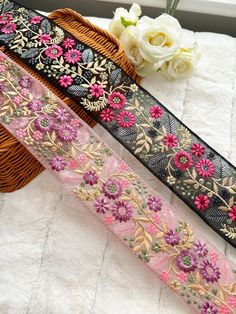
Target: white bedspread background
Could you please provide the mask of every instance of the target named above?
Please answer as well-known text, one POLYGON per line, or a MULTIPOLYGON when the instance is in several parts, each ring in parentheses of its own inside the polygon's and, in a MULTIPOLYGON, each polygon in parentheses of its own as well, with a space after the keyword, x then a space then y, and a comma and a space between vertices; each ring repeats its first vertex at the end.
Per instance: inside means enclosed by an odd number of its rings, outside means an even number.
MULTIPOLYGON (((188 306, 183 303, 147 268, 123 247, 88 210, 70 198, 62 189, 60 183, 47 171, 45 171, 24 188, 11 194, 0 194, 0 314, 115 314, 155 314, 179 314, 190 313, 188 306)), ((167 81, 159 73, 143 80, 141 85, 154 95, 185 123, 218 151, 236 165, 236 39, 222 34, 206 33, 195 33, 202 53, 202 57, 197 70, 193 77, 186 81, 167 81)), ((104 130, 99 125, 94 128, 134 170, 142 177, 163 197, 170 201, 176 209, 184 215, 230 259, 235 260, 236 256, 235 250, 205 224, 190 209, 151 174, 129 153, 104 130)), ((94 23, 107 29, 109 19, 89 18, 94 23)))

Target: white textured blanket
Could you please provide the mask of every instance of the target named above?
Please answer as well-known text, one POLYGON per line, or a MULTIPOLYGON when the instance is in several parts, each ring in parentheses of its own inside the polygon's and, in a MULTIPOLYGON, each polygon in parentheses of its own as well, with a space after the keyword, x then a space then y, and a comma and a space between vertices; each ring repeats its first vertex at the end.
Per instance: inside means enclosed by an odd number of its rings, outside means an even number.
MULTIPOLYGON (((105 230, 99 222, 62 192, 60 184, 45 170, 40 176, 22 190, 9 194, 0 194, 0 314, 119 314, 174 314, 190 313, 189 308, 178 299, 147 269, 105 230)), ((236 39, 224 35, 209 33, 196 33, 202 56, 197 72, 189 81, 175 82, 167 81, 157 74, 144 80, 141 84, 212 146, 236 165, 236 39)), ((184 212, 202 231, 204 235, 216 243, 219 249, 235 261, 236 255, 235 250, 207 226, 180 200, 175 196, 142 166, 104 130, 96 125, 96 130, 124 159, 138 174, 147 179, 148 183, 175 206, 177 210, 184 212)), ((89 19, 96 24, 106 28, 110 20, 94 18, 89 19)))

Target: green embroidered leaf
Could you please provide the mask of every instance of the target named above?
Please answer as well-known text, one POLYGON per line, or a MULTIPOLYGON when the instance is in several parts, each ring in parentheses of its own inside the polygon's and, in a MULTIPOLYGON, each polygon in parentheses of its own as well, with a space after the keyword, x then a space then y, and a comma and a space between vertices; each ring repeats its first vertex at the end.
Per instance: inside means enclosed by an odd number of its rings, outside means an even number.
POLYGON ((0 41, 7 42, 11 41, 15 36, 15 34, 6 35, 4 34, 5 35, 0 35, 0 41))
POLYGON ((82 54, 82 59, 84 63, 88 63, 93 61, 93 53, 91 49, 86 49, 82 54))
POLYGON ((23 58, 27 58, 25 59, 29 58, 32 58, 37 56, 39 52, 38 48, 31 48, 31 49, 24 51, 21 56, 23 58))
POLYGON ((44 19, 41 24, 41 28, 44 34, 45 33, 49 33, 51 30, 51 26, 50 22, 46 19, 44 19))
POLYGON ((118 85, 120 83, 121 77, 121 69, 115 69, 115 70, 111 72, 109 80, 109 84, 112 85, 118 85))

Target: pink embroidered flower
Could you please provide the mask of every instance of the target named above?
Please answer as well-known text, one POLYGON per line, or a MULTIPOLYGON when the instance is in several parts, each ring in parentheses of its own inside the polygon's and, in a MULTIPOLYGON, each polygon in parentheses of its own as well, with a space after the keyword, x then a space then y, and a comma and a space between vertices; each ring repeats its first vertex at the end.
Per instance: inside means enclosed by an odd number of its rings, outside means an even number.
POLYGON ((3 56, 0 56, 0 62, 6 61, 4 60, 7 59, 3 56))
POLYGON ((4 27, 0 30, 5 34, 9 34, 13 33, 16 29, 17 28, 16 24, 15 24, 11 22, 8 23, 4 25, 4 27))
POLYGON ((0 18, 0 24, 7 24, 12 19, 12 15, 8 13, 1 15, 0 18))
POLYGON ((42 102, 40 100, 34 99, 36 100, 32 100, 28 105, 28 108, 34 112, 38 111, 40 110, 42 106, 42 102))
POLYGON ((59 139, 65 142, 69 142, 73 141, 76 137, 77 136, 77 132, 75 128, 68 124, 64 124, 60 126, 59 126, 56 131, 59 139))
POLYGON ((83 177, 84 180, 86 184, 88 184, 92 186, 98 183, 99 176, 98 178, 96 171, 92 170, 90 171, 85 172, 85 173, 83 177))
POLYGON ((229 216, 232 221, 236 221, 236 206, 235 205, 231 207, 228 213, 229 216))
POLYGON ((65 48, 69 49, 73 47, 75 45, 75 41, 74 40, 70 38, 66 38, 63 42, 62 44, 65 48))
POLYGON ((215 283, 213 282, 218 282, 218 281, 220 278, 220 270, 218 266, 214 263, 210 261, 206 260, 203 260, 199 267, 200 273, 204 279, 208 282, 215 283))
POLYGON ((13 100, 16 105, 20 105, 23 101, 23 98, 20 96, 15 96, 13 100))
POLYGON ((55 111, 55 116, 57 120, 63 122, 68 121, 69 115, 69 114, 66 109, 62 108, 57 108, 55 111))
POLYGON ((230 314, 231 312, 226 306, 222 305, 219 307, 219 314, 230 314))
POLYGON ((147 203, 148 206, 150 210, 154 211, 155 212, 160 211, 162 207, 162 203, 161 198, 153 196, 149 196, 147 203))
POLYGON ((157 231, 157 230, 156 226, 152 224, 148 224, 147 227, 147 229, 148 233, 152 235, 156 233, 157 231))
POLYGON ((201 159, 196 165, 196 169, 199 175, 206 178, 211 177, 214 173, 215 169, 214 165, 211 160, 207 159, 201 159))
POLYGON ((198 209, 202 212, 203 212, 209 207, 210 201, 207 195, 202 194, 198 194, 195 198, 194 203, 198 209))
POLYGON ((185 272, 181 271, 177 276, 177 279, 182 283, 186 282, 186 281, 188 277, 188 276, 185 272))
POLYGON ((232 296, 228 298, 228 302, 229 306, 233 307, 231 308, 236 308, 236 297, 234 296, 232 296))
POLYGON ((117 117, 117 121, 119 125, 123 128, 128 128, 132 127, 135 123, 135 116, 130 112, 124 110, 120 112, 117 117))
POLYGON ((20 129, 16 130, 16 136, 20 138, 24 138, 26 135, 26 131, 23 129, 20 129))
POLYGON ((103 95, 104 91, 102 86, 97 84, 93 84, 90 88, 90 90, 89 90, 92 96, 96 97, 97 98, 98 98, 103 95))
POLYGON ((164 139, 164 144, 172 148, 173 147, 177 146, 178 142, 178 141, 176 136, 172 134, 169 134, 165 136, 164 139))
MULTIPOLYGON (((25 88, 22 88, 21 91, 21 93, 24 97, 28 95, 29 94, 29 90, 25 88)), ((1 73, 1 69, 0 71, 1 73)))
POLYGON ((77 127, 81 125, 81 123, 79 119, 74 118, 74 119, 71 120, 70 123, 72 127, 77 127))
POLYGON ((121 184, 123 189, 127 188, 129 185, 129 181, 126 179, 122 180, 121 179, 121 184))
POLYGON ((41 34, 39 37, 39 42, 43 44, 47 44, 49 41, 50 43, 51 37, 49 34, 41 34))
POLYGON ((193 254, 193 253, 187 250, 184 250, 180 252, 176 259, 176 263, 179 269, 187 273, 190 272, 194 271, 197 267, 197 262, 196 258, 193 254))
POLYGON ((178 245, 180 241, 180 237, 178 233, 171 229, 164 235, 164 238, 167 244, 171 245, 172 246, 178 245))
POLYGON ((124 162, 121 162, 119 165, 119 169, 121 172, 125 172, 128 171, 129 168, 128 167, 124 162))
POLYGON ((114 216, 108 215, 110 216, 106 216, 104 219, 104 223, 108 225, 114 224, 113 223, 115 220, 114 216))
POLYGON ((186 170, 190 168, 193 164, 193 161, 191 155, 187 152, 183 150, 178 151, 174 157, 174 162, 177 168, 179 168, 181 170, 186 170))
POLYGON ((109 122, 113 121, 114 117, 115 117, 114 112, 109 109, 110 108, 106 108, 102 110, 100 114, 100 118, 105 122, 109 122))
POLYGON ((120 222, 124 222, 129 221, 132 215, 132 206, 127 202, 123 201, 119 201, 115 203, 115 204, 112 208, 112 213, 116 220, 119 220, 120 222))
POLYGON ((6 71, 6 67, 4 65, 0 65, 0 72, 5 72, 6 71))
POLYGON ((160 274, 160 279, 165 282, 168 281, 169 277, 169 273, 166 271, 162 271, 160 274))
POLYGON ((118 92, 115 92, 111 93, 108 97, 108 104, 114 109, 120 109, 124 107, 126 100, 125 96, 122 93, 118 92))
POLYGON ((30 77, 26 76, 22 76, 20 80, 19 81, 20 86, 23 88, 30 88, 32 84, 32 79, 30 77))
POLYGON ((205 146, 204 148, 201 144, 198 143, 194 143, 196 144, 192 144, 191 149, 192 154, 195 156, 200 157, 204 154, 205 150, 205 146))
POLYGON ((121 196, 122 192, 122 187, 120 181, 119 181, 115 179, 109 179, 104 183, 102 187, 102 192, 103 190, 104 195, 110 199, 114 199, 113 200, 121 196))
POLYGON ((37 141, 38 141, 42 140, 43 136, 43 133, 42 132, 37 130, 38 131, 34 131, 32 137, 37 141))
POLYGON ((77 62, 79 62, 81 59, 82 54, 81 53, 79 50, 75 49, 72 49, 68 51, 65 54, 65 58, 67 62, 74 64, 77 62))
POLYGON ((162 116, 164 112, 162 108, 160 106, 156 105, 154 106, 152 106, 149 111, 152 118, 157 119, 161 117, 162 117, 162 116))
POLYGON ((95 202, 95 206, 94 204, 97 213, 103 214, 110 209, 110 206, 109 202, 106 198, 102 197, 100 198, 98 198, 95 202))
POLYGON ((158 214, 154 214, 151 216, 154 223, 158 224, 159 223, 161 218, 160 217, 158 214))
POLYGON ((68 165, 69 169, 73 170, 77 169, 78 165, 78 162, 75 160, 71 160, 73 161, 70 161, 68 165))
POLYGON ((43 18, 40 16, 35 16, 31 18, 30 21, 31 24, 39 24, 42 20, 43 18))
POLYGON ((213 252, 210 253, 210 257, 213 262, 216 262, 218 259, 218 253, 213 251, 213 252))
POLYGON ((84 154, 82 154, 78 156, 78 161, 81 163, 87 163, 88 159, 88 157, 84 154))
POLYGON ((63 52, 61 47, 57 45, 53 44, 55 45, 53 45, 45 50, 45 53, 48 58, 52 59, 56 59, 61 56, 63 52))
POLYGON ((50 161, 50 164, 52 169, 58 172, 65 169, 65 168, 67 164, 67 162, 65 161, 63 157, 59 156, 57 156, 53 157, 50 161))
POLYGON ((52 117, 49 116, 45 114, 46 115, 41 115, 36 119, 34 123, 37 130, 41 131, 42 132, 47 132, 51 130, 52 130, 53 126, 53 121, 52 117))
POLYGON ((59 80, 59 84, 64 87, 67 87, 71 85, 73 81, 74 80, 70 77, 72 76, 64 75, 62 76, 61 76, 59 80))

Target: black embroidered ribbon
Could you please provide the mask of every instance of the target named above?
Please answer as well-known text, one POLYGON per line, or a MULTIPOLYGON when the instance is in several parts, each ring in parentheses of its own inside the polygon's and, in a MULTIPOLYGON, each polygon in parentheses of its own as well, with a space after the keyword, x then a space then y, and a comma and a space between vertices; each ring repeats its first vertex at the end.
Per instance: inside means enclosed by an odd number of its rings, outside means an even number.
MULTIPOLYGON (((141 87, 136 84, 118 65, 93 49, 87 46, 51 21, 32 10, 26 9, 13 1, 5 0, 0 3, 1 14, 0 19, 0 42, 20 57, 29 65, 53 83, 85 109, 156 176, 187 204, 210 226, 230 243, 236 247, 236 168, 188 128, 157 100, 141 87)), ((3 116, 6 124, 7 116, 3 116)), ((22 100, 16 99, 16 103, 22 100)))

